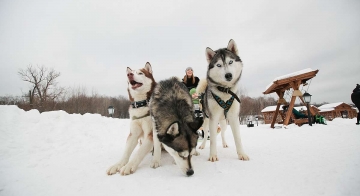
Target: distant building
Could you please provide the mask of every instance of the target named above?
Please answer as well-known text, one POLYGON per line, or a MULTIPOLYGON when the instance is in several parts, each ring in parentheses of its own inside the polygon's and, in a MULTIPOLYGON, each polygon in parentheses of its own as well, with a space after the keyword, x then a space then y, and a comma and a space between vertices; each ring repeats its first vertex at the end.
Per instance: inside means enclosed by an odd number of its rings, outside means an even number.
MULTIPOLYGON (((265 124, 270 124, 272 120, 274 115, 275 115, 276 105, 274 106, 269 106, 263 109, 261 112, 263 115, 265 124)), ((279 112, 275 122, 279 124, 282 124, 284 120, 285 116, 285 115, 282 108, 283 105, 280 105, 279 112)), ((307 115, 307 110, 306 106, 297 106, 299 107, 294 107, 294 109, 306 115, 307 115)), ((311 109, 316 113, 318 113, 319 109, 317 107, 313 106, 311 106, 311 109)), ((292 119, 294 119, 294 117, 292 114, 292 119)), ((292 123, 291 121, 290 123, 292 123)))
POLYGON ((357 111, 351 106, 343 102, 339 102, 337 103, 332 103, 323 105, 319 107, 319 114, 323 116, 328 120, 331 120, 335 118, 341 118, 343 117, 352 119, 353 118, 357 116, 357 111))

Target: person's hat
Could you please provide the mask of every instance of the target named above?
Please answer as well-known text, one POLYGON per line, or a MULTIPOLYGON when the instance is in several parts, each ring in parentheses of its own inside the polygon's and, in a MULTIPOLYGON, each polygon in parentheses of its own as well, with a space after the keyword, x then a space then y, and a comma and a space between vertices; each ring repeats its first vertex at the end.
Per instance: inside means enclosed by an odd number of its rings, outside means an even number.
POLYGON ((191 67, 187 67, 185 71, 186 72, 189 70, 193 70, 191 67))

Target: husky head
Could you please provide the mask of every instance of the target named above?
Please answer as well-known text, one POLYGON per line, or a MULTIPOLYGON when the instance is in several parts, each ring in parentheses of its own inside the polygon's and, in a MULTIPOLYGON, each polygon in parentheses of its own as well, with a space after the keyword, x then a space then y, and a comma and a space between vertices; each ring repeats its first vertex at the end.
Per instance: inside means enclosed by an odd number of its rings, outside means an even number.
POLYGON ((189 176, 193 175, 194 173, 191 160, 192 156, 196 153, 196 148, 198 136, 197 131, 201 126, 204 120, 197 118, 193 122, 187 123, 175 122, 170 125, 165 134, 161 135, 158 135, 160 141, 162 142, 165 149, 174 159, 176 163, 183 173, 189 176))
POLYGON ((134 98, 143 99, 149 99, 156 84, 152 74, 152 70, 151 66, 149 62, 147 62, 144 68, 136 70, 132 70, 131 68, 127 67, 128 88, 128 92, 130 101, 134 101, 134 98), (142 97, 137 97, 140 96, 142 97))
POLYGON ((235 85, 239 80, 241 76, 243 65, 241 60, 238 54, 238 50, 234 40, 231 39, 228 44, 227 48, 219 49, 215 51, 208 47, 206 49, 206 57, 208 64, 208 68, 207 75, 208 83, 211 83, 215 85, 226 87, 231 87, 235 85))

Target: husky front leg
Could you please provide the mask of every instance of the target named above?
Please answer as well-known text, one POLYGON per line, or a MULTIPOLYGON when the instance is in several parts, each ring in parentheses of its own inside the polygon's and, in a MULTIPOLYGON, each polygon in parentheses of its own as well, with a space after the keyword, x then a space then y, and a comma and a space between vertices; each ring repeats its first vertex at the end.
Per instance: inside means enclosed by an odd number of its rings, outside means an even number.
POLYGON ((108 175, 112 175, 120 171, 121 168, 128 163, 130 157, 134 149, 138 143, 138 139, 142 131, 140 126, 137 124, 132 122, 130 126, 130 132, 126 142, 126 144, 124 152, 120 161, 115 164, 108 169, 107 172, 108 175))
POLYGON ((250 159, 249 158, 245 153, 243 149, 242 142, 241 143, 240 129, 239 122, 237 117, 233 117, 229 118, 230 127, 231 127, 235 143, 238 156, 239 159, 242 160, 246 161, 250 159))
POLYGON ((151 167, 155 169, 155 168, 160 167, 161 157, 161 143, 158 137, 157 132, 155 121, 152 117, 153 138, 154 145, 153 148, 153 157, 150 166, 151 167))
POLYGON ((157 134, 157 129, 156 131, 155 126, 153 126, 153 137, 154 145, 153 154, 152 163, 151 161, 150 167, 155 168, 159 167, 160 166, 161 156, 161 142, 160 142, 158 137, 157 134))
POLYGON ((227 128, 227 123, 225 118, 224 120, 220 120, 221 136, 222 140, 222 144, 225 149, 226 147, 227 149, 228 145, 225 138, 225 132, 227 128))
POLYGON ((217 132, 217 126, 218 122, 219 122, 217 118, 209 118, 209 122, 210 136, 210 156, 208 160, 212 162, 218 161, 217 152, 216 136, 217 132))
POLYGON ((153 147, 153 134, 151 130, 149 131, 144 131, 147 133, 144 138, 144 141, 132 158, 125 166, 120 169, 120 174, 123 175, 127 175, 131 174, 135 172, 138 166, 144 158, 151 150, 153 147))
POLYGON ((205 148, 208 136, 209 124, 209 118, 204 117, 203 128, 204 135, 203 140, 200 146, 199 145, 199 149, 203 149, 205 148))

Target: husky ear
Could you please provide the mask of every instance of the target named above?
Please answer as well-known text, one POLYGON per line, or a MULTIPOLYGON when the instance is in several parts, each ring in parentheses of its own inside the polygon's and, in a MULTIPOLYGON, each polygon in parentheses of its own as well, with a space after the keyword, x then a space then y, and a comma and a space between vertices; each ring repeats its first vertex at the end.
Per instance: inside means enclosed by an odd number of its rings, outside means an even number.
POLYGON ((145 69, 150 73, 152 73, 152 69, 150 64, 148 61, 145 65, 145 69))
POLYGON ((228 44, 227 49, 234 53, 234 54, 238 55, 238 51, 235 41, 232 39, 231 39, 228 44))
POLYGON ((179 134, 179 131, 178 122, 174 122, 176 123, 171 124, 168 129, 166 133, 170 135, 175 136, 179 134))
POLYGON ((195 118, 195 120, 193 122, 189 123, 188 124, 189 127, 192 128, 193 131, 195 132, 201 127, 203 123, 203 119, 201 118, 195 118))
POLYGON ((206 50, 206 58, 209 65, 211 61, 215 54, 216 54, 211 48, 207 47, 206 50))
POLYGON ((131 68, 127 67, 127 74, 131 72, 132 72, 131 68))

